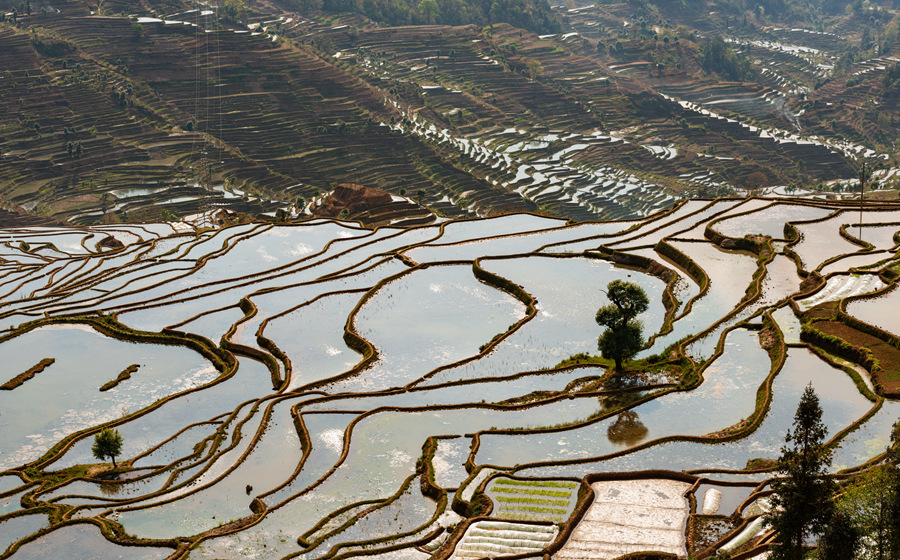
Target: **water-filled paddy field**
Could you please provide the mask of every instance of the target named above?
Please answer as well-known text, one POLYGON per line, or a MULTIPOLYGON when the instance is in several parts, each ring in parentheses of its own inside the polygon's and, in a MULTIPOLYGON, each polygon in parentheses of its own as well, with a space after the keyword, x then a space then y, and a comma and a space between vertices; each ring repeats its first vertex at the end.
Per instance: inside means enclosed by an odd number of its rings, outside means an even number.
MULTIPOLYGON (((896 345, 900 327, 892 313, 900 267, 894 245, 896 207, 873 204, 858 228, 859 213, 827 201, 797 203, 759 200, 691 201, 638 221, 576 224, 529 214, 371 231, 350 223, 322 220, 300 224, 252 224, 195 232, 156 225, 8 231, 0 265, 3 296, 0 309, 0 558, 40 558, 50 554, 81 558, 322 558, 366 556, 415 559, 543 554, 564 558, 577 546, 608 548, 596 511, 608 511, 631 530, 642 530, 617 501, 612 473, 655 472, 633 475, 628 492, 665 492, 666 506, 647 515, 682 521, 695 512, 683 495, 699 478, 698 502, 708 490, 722 494, 718 514, 729 516, 772 471, 746 469, 749 460, 777 459, 800 395, 810 383, 818 393, 836 451, 833 472, 860 466, 883 453, 900 412, 891 363, 877 372, 830 352, 810 330, 837 332, 852 346, 857 332, 896 345), (648 294, 649 307, 641 316, 645 347, 619 374, 599 353, 596 314, 613 279, 636 283, 648 294), (118 430, 124 441, 115 469, 92 454, 93 436, 107 426, 118 430), (96 244, 109 235, 125 245, 113 250, 96 244), (28 250, 51 241, 56 250, 28 250)), ((648 536, 647 550, 685 551, 683 528, 648 536)))

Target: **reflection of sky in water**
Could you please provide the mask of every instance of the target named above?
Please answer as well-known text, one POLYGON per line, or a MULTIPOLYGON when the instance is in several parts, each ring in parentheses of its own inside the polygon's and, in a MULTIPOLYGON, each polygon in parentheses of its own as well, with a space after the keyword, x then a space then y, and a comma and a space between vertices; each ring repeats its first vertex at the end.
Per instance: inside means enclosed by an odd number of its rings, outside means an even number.
POLYGON ((60 528, 36 540, 22 546, 15 554, 16 560, 43 560, 47 558, 66 558, 75 559, 102 558, 106 560, 160 560, 172 554, 172 549, 153 547, 125 547, 113 544, 103 537, 98 527, 90 524, 77 524, 60 528))
POLYGON ((580 352, 597 353, 597 337, 601 331, 595 321, 596 309, 607 301, 601 291, 613 279, 623 279, 638 283, 647 291, 650 301, 650 308, 641 318, 647 332, 658 331, 663 318, 662 292, 665 286, 661 280, 614 266, 606 261, 581 258, 553 258, 532 257, 514 259, 488 260, 481 263, 485 269, 520 285, 537 300, 538 315, 496 346, 494 350, 482 359, 442 371, 425 383, 433 384, 456 380, 509 375, 522 371, 531 371, 552 367, 572 355, 580 352))
POLYGON ((740 301, 757 268, 756 260, 752 255, 725 251, 710 243, 670 242, 674 247, 699 264, 706 272, 710 279, 708 291, 698 300, 694 301, 690 314, 677 320, 673 325, 673 330, 655 341, 653 347, 643 354, 660 352, 673 343, 689 334, 697 334, 729 313, 740 301))
MULTIPOLYGON (((516 473, 523 476, 581 476, 593 472, 653 469, 686 470, 721 469, 743 469, 748 459, 756 458, 777 458, 801 396, 807 384, 812 382, 823 409, 823 420, 828 427, 831 436, 866 414, 873 404, 862 397, 849 377, 842 371, 829 367, 807 349, 791 348, 783 370, 776 376, 773 388, 774 398, 768 414, 760 427, 750 436, 734 442, 714 444, 675 441, 653 446, 621 457, 575 465, 551 466, 527 469, 516 473)), ((855 442, 847 445, 860 450, 855 442)), ((881 425, 875 431, 883 430, 881 425)))
MULTIPOLYGON (((766 352, 757 345, 755 334, 738 329, 728 337, 724 354, 705 370, 703 383, 694 391, 669 393, 631 409, 639 421, 647 430, 646 440, 675 435, 702 435, 723 429, 740 421, 752 413, 757 389, 769 373, 770 363, 766 352)), ((621 416, 617 415, 584 427, 554 433, 517 435, 482 435, 476 463, 506 465, 579 458, 612 453, 643 441, 616 441, 614 427, 621 416), (611 428, 614 435, 612 442, 609 438, 611 428)))
POLYGON ((796 272, 796 265, 792 260, 783 255, 777 255, 766 267, 766 273, 763 279, 759 296, 730 318, 722 322, 708 334, 701 339, 686 346, 687 353, 698 362, 708 359, 714 352, 722 332, 741 321, 752 316, 764 308, 769 307, 785 299, 799 289, 800 280, 796 272))
POLYGON ((480 345, 506 330, 524 316, 524 305, 508 294, 476 281, 469 265, 433 267, 416 271, 392 282, 379 290, 362 308, 356 318, 358 332, 378 348, 379 359, 371 368, 346 383, 340 383, 330 390, 339 392, 346 385, 357 391, 376 390, 411 382, 437 367, 477 354, 480 345))
POLYGON ((5 551, 12 543, 50 525, 47 514, 33 514, 20 516, 0 522, 0 551, 5 551))
MULTIPOLYGON (((123 457, 130 457, 146 450, 173 435, 187 425, 197 422, 203 422, 224 414, 233 412, 238 404, 252 398, 255 394, 247 389, 252 387, 258 395, 267 394, 271 387, 270 373, 261 363, 248 359, 241 359, 236 374, 201 391, 180 396, 147 413, 118 426, 120 433, 124 438, 123 457)), ((61 458, 53 463, 53 469, 65 468, 80 463, 92 463, 91 438, 83 438, 70 447, 61 458)))
POLYGON ((884 312, 888 309, 900 309, 900 290, 893 289, 886 294, 876 298, 858 300, 847 303, 847 312, 854 317, 892 333, 900 337, 900 313, 884 312))
POLYGON ((85 326, 61 325, 38 329, 0 345, 0 362, 8 364, 8 371, 22 372, 28 369, 42 357, 54 357, 56 362, 14 390, 0 392, 0 426, 6 443, 0 451, 0 466, 9 467, 35 459, 66 435, 85 428, 113 420, 134 412, 166 396, 207 383, 219 375, 218 371, 200 355, 186 348, 169 346, 136 345, 106 337, 85 326), (132 363, 141 366, 130 378, 109 391, 100 392, 98 387, 115 377, 132 363))
MULTIPOLYGON (((191 557, 267 557, 300 551, 295 538, 338 508, 366 499, 382 500, 396 493, 402 480, 413 473, 425 440, 431 435, 466 436, 440 440, 433 460, 438 484, 452 488, 463 482, 473 432, 496 429, 539 428, 581 421, 604 409, 596 395, 514 410, 488 410, 464 404, 501 402, 537 391, 558 391, 579 378, 603 375, 602 367, 366 397, 351 393, 330 401, 298 406, 312 446, 302 470, 295 472, 303 453, 291 407, 310 395, 273 396, 269 372, 259 363, 243 357, 236 377, 177 399, 119 427, 126 441, 125 458, 147 450, 194 422, 217 421, 192 428, 139 463, 142 467, 189 456, 197 443, 220 428, 225 435, 220 457, 203 456, 187 473, 200 483, 168 492, 180 500, 120 515, 128 531, 147 537, 192 534, 249 514, 249 502, 258 494, 270 506, 284 504, 251 529, 204 543, 191 557), (339 461, 347 428, 359 414, 377 407, 420 407, 438 404, 465 405, 461 408, 435 411, 394 411, 384 408, 355 425, 347 459, 322 485, 313 485, 339 461), (270 403, 275 406, 258 443, 250 446, 270 403), (235 466, 232 472, 209 488, 190 493, 235 466), (224 449, 236 434, 242 436, 233 450, 224 449), (230 421, 224 417, 249 400, 230 421)), ((115 256, 92 258, 78 273, 74 261, 43 264, 13 248, 8 251, 47 276, 24 270, 17 274, 30 282, 21 290, 46 289, 50 271, 58 278, 98 275, 85 283, 102 289, 65 295, 59 305, 82 301, 86 310, 105 305, 132 305, 157 296, 165 305, 122 314, 124 324, 153 330, 187 321, 181 328, 216 340, 245 315, 235 307, 242 296, 275 287, 278 291, 250 296, 259 313, 241 324, 232 341, 257 348, 256 333, 263 321, 328 292, 367 288, 410 267, 388 253, 421 242, 433 245, 406 251, 414 260, 463 259, 548 247, 546 252, 581 250, 619 241, 619 247, 650 246, 662 236, 688 228, 732 206, 731 213, 763 203, 693 201, 626 234, 633 222, 564 226, 564 221, 524 215, 449 224, 441 238, 437 227, 373 232, 331 224, 292 226, 250 225, 170 239, 115 256), (389 261, 361 274, 323 281, 324 275, 366 268, 383 258, 389 261), (184 288, 197 298, 170 305, 173 290, 184 288), (105 273, 128 263, 140 253, 144 260, 112 276, 105 273), (212 256, 201 269, 188 272, 201 258, 212 256), (159 282, 164 284, 139 293, 124 293, 159 282), (616 235, 584 241, 573 240, 602 233, 616 235)), ((771 366, 754 333, 740 329, 727 335, 724 354, 713 361, 696 390, 666 394, 611 418, 578 429, 516 436, 484 433, 476 459, 481 464, 510 465, 584 458, 588 464, 527 468, 522 474, 558 476, 610 470, 742 468, 750 457, 777 457, 803 388, 811 380, 817 388, 832 434, 870 410, 846 375, 823 364, 808 351, 792 347, 786 367, 775 379, 775 400, 761 428, 739 442, 711 445, 674 441, 603 461, 591 460, 669 435, 702 435, 735 425, 752 412, 757 389, 771 366)), ((211 380, 218 374, 201 356, 187 349, 124 343, 72 326, 38 330, 0 344, 0 359, 14 375, 51 356, 58 362, 12 393, 0 394, 1 466, 34 458, 67 433, 134 412, 160 398, 211 380), (107 394, 97 388, 133 362, 142 365, 132 378, 107 394)), ((378 360, 363 373, 325 387, 327 391, 360 391, 405 385, 448 363, 468 357, 523 316, 524 307, 515 297, 475 279, 470 264, 422 268, 384 286, 361 310, 354 324, 379 350, 378 360)), ((437 373, 421 386, 459 380, 490 379, 548 367, 577 352, 597 353, 595 311, 604 302, 601 290, 613 278, 639 281, 651 297, 651 310, 642 317, 648 334, 659 330, 663 315, 661 280, 596 259, 527 257, 483 260, 481 266, 520 285, 537 299, 538 315, 484 357, 437 373)), ((264 333, 289 355, 294 371, 288 390, 343 373, 362 359, 343 339, 343 323, 362 294, 329 295, 270 322, 264 333)), ((711 275, 710 290, 653 350, 725 316, 742 297, 756 267, 754 257, 719 250, 711 244, 674 241, 674 245, 694 259, 711 275)), ((316 554, 348 540, 410 530, 421 536, 436 507, 414 485, 396 504, 369 514, 344 533, 329 537, 316 554)), ((884 449, 900 403, 887 403, 873 418, 845 438, 835 457, 835 469, 863 462, 884 449)), ((93 527, 56 530, 15 557, 26 557, 64 545, 67 552, 114 558, 123 550, 105 541, 93 527)), ((721 223, 719 229, 739 238, 748 227, 780 237, 784 220, 824 216, 828 209, 801 209, 781 204, 721 223)), ((741 318, 790 294, 799 282, 793 263, 780 255, 770 266, 762 300, 751 305, 741 318)), ((813 261, 828 253, 841 219, 811 226, 798 250, 813 261)), ((87 437, 75 443, 51 468, 94 462, 87 437)), ((135 498, 162 486, 166 473, 124 485, 115 498, 135 498)), ((63 487, 52 495, 83 494, 109 500, 102 487, 82 480, 63 487)), ((17 535, 45 518, 33 514, 1 526, 0 532, 17 535)), ((890 227, 864 229, 863 237, 885 249, 892 241, 890 227)), ((62 250, 80 251, 81 231, 53 240, 62 250)), ((110 506, 70 496, 64 503, 96 505, 80 516, 94 515, 110 506)), ((690 350, 709 356, 722 328, 690 350)), ((152 238, 153 234, 123 225, 120 239, 152 238)), ((777 319, 796 338, 796 321, 782 311, 777 319)), ((0 476, 0 491, 13 491, 22 481, 0 476)), ((678 294, 683 300, 698 292, 693 284, 678 294)), ((0 504, 19 510, 18 494, 0 504)), ((869 318, 870 314, 862 301, 851 309, 869 318)), ((9 311, 40 304, 57 304, 18 302, 9 311)), ((651 249, 637 249, 640 254, 661 260, 651 249)), ((160 557, 157 549, 142 549, 148 558, 160 557)), ((853 257, 839 266, 864 262, 853 257)))
POLYGON ((748 234, 755 234, 768 235, 775 239, 784 239, 784 222, 789 221, 804 221, 823 217, 829 214, 832 210, 808 206, 801 206, 782 204, 776 204, 751 213, 722 220, 713 226, 715 230, 728 237, 741 238, 748 234))

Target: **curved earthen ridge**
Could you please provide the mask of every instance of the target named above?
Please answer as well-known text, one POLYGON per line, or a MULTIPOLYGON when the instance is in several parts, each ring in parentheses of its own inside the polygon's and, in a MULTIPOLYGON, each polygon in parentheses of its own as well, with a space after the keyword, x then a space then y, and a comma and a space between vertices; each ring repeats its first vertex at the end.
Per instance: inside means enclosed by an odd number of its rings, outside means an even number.
MULTIPOLYGON (((492 475, 535 485, 552 479, 579 483, 575 512, 559 524, 559 534, 540 554, 555 554, 584 516, 594 480, 681 478, 696 489, 701 480, 727 485, 729 477, 764 484, 772 464, 755 470, 697 465, 687 473, 670 473, 665 462, 647 465, 647 472, 590 474, 609 461, 651 448, 662 455, 676 442, 717 443, 742 440, 758 430, 777 395, 774 382, 796 345, 786 344, 776 309, 789 308, 805 322, 804 333, 823 328, 824 318, 899 348, 898 336, 847 314, 847 302, 886 293, 898 278, 896 260, 886 258, 867 271, 842 270, 838 254, 828 260, 830 274, 799 270, 790 248, 799 242, 796 228, 785 222, 786 242, 753 235, 732 239, 715 230, 716 221, 740 215, 744 201, 731 201, 721 208, 711 201, 658 213, 615 235, 583 235, 580 225, 528 214, 400 229, 364 231, 327 220, 299 226, 254 225, 214 232, 143 236, 114 250, 92 251, 92 243, 111 230, 86 228, 80 237, 82 254, 55 253, 49 248, 20 268, 5 290, 27 289, 30 296, 0 302, 0 351, 58 323, 81 324, 129 345, 171 344, 193 349, 219 371, 213 381, 160 396, 141 408, 54 439, 36 459, 0 470, 0 494, 22 501, 1 523, 37 512, 48 516, 49 526, 22 538, 1 557, 68 524, 92 522, 113 544, 171 548, 171 558, 210 558, 239 542, 250 552, 285 558, 308 554, 334 560, 435 545, 446 559, 471 525, 497 521, 500 512, 487 491, 492 475), (770 360, 767 374, 746 401, 754 403, 752 414, 732 426, 704 425, 700 436, 675 433, 601 456, 587 445, 575 455, 525 463, 512 458, 503 466, 482 464, 477 453, 489 435, 566 437, 608 417, 645 406, 666 406, 667 398, 695 390, 707 381, 704 372, 729 351, 725 338, 738 329, 755 330, 770 360), (668 332, 679 338, 660 357, 674 375, 622 387, 606 385, 612 377, 601 361, 565 361, 566 355, 595 354, 594 311, 581 294, 571 293, 552 324, 545 315, 548 290, 562 289, 539 276, 508 279, 489 265, 528 259, 536 271, 550 271, 572 262, 615 264, 609 275, 655 276, 663 281, 661 327, 648 335, 647 349, 668 332), (443 267, 455 267, 466 278, 464 296, 477 314, 510 313, 492 297, 502 291, 517 315, 471 349, 427 319, 406 332, 438 332, 433 346, 405 357, 391 354, 401 345, 377 347, 425 294, 397 288, 426 271, 439 280, 420 288, 439 295, 443 267), (734 307, 709 310, 710 287, 722 279, 723 270, 705 270, 681 249, 700 246, 752 253, 756 269, 730 297, 734 307), (406 255, 412 248, 496 241, 517 246, 515 224, 526 224, 527 251, 419 264, 406 255), (109 425, 129 434, 148 433, 114 473, 90 457, 91 436, 109 425), (778 253, 794 259, 803 282, 796 293, 771 304, 761 296, 768 269, 778 253), (861 273, 880 279, 879 290, 826 302, 802 314, 798 300, 821 294, 830 281, 861 273), (392 358, 397 381, 373 389, 366 384, 376 362, 392 358), (360 331, 356 318, 367 305, 390 312, 372 335, 360 331), (715 331, 713 354, 695 362, 684 347, 715 331), (135 524, 136 516, 174 515, 173 528, 154 532, 135 524), (357 529, 394 516, 398 528, 366 536, 357 529), (290 316, 294 340, 272 336, 274 325, 290 316), (455 472, 446 489, 438 484, 434 468, 438 462, 455 472), (601 412, 586 405, 621 396, 623 404, 601 412), (180 518, 179 508, 194 501, 199 505, 191 519, 180 518), (585 241, 576 253, 553 252, 556 246, 585 241), (291 384, 298 367, 313 374, 309 382, 291 384), (708 319, 687 331, 683 324, 704 311, 708 319), (164 424, 168 410, 177 410, 184 423, 164 424), (691 283, 688 298, 676 284, 679 276, 691 283), (266 537, 272 530, 285 532, 283 540, 266 537), (547 410, 552 417, 523 420, 547 410), (421 419, 403 426, 404 417, 421 419)), ((862 416, 832 427, 830 446, 848 445, 848 434, 893 409, 878 386, 873 394, 853 369, 842 366, 871 405, 862 416)), ((90 392, 122 397, 154 373, 149 367, 104 393, 96 389, 138 361, 132 360, 101 371, 90 392)), ((67 355, 45 349, 19 372, 46 355, 58 362, 10 394, 33 398, 28 388, 53 377, 67 355)), ((829 235, 854 237, 836 216, 855 208, 829 202, 808 203, 833 212, 824 219, 802 222, 835 224, 829 235)), ((827 342, 805 333, 803 344, 827 364, 838 365, 827 342)), ((893 226, 879 216, 897 206, 874 204, 866 223, 893 226)), ((877 451, 842 473, 846 477, 879 461, 877 451)), ((767 536, 739 556, 765 550, 767 536)), ((429 295, 444 306, 455 305, 451 297, 429 295)), ((736 533, 730 532, 703 552, 711 552, 736 533)), ((571 286, 590 285, 594 278, 576 278, 571 286)), ((855 356, 877 372, 878 362, 855 356)), ((650 362, 635 360, 636 368, 650 368, 650 362)), ((847 239, 865 253, 872 248, 847 239)))

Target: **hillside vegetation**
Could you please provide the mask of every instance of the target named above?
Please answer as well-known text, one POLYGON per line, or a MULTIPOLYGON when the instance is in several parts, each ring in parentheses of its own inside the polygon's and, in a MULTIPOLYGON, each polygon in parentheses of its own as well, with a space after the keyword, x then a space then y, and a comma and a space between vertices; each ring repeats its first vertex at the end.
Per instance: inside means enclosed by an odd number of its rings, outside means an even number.
POLYGON ((665 208, 681 197, 728 195, 778 186, 853 193, 861 161, 879 170, 872 185, 891 188, 896 155, 898 18, 891 5, 765 2, 753 11, 742 1, 709 3, 628 2, 567 9, 512 3, 446 5, 428 0, 415 4, 277 4, 231 0, 217 10, 198 10, 180 1, 127 3, 78 0, 56 7, 8 3, 0 28, 0 51, 4 64, 0 100, 0 196, 10 210, 76 223, 169 219, 221 207, 248 214, 303 207, 340 183, 356 183, 394 193, 419 193, 415 202, 448 217, 527 210, 575 219, 628 218, 665 208))

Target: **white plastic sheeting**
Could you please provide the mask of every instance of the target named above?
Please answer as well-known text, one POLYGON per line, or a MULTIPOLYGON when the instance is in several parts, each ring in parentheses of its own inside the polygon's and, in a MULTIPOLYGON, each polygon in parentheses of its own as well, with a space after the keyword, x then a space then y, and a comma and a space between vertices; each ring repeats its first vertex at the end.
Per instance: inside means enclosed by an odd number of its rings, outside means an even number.
POLYGON ((663 479, 646 479, 625 481, 606 481, 594 483, 595 500, 566 543, 554 556, 554 560, 584 559, 603 560, 613 559, 625 554, 643 551, 655 551, 686 556, 684 529, 684 524, 689 512, 687 502, 684 495, 691 486, 687 483, 663 479))

